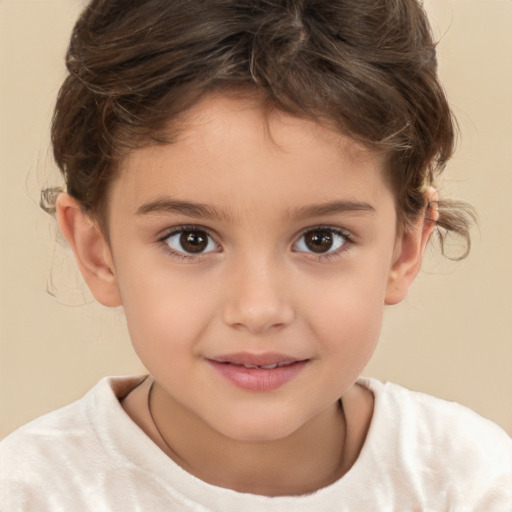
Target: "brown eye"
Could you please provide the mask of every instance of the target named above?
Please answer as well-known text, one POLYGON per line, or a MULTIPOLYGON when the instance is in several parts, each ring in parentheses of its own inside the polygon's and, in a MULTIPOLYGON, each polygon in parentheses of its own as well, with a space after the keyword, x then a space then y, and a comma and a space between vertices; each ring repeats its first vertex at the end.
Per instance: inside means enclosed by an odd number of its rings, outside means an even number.
POLYGON ((348 240, 347 236, 335 229, 322 229, 318 228, 307 232, 303 234, 294 247, 295 250, 301 252, 311 252, 319 254, 326 253, 331 253, 336 251, 346 244, 348 240))
POLYGON ((217 245, 205 231, 189 229, 185 230, 181 230, 171 234, 165 240, 169 247, 175 251, 180 253, 193 254, 201 254, 214 251, 218 249, 217 245))
POLYGON ((332 247, 333 243, 333 237, 331 232, 327 231, 314 231, 307 233, 304 237, 304 242, 307 247, 312 251, 317 253, 321 253, 329 251, 332 247))
POLYGON ((206 248, 208 244, 208 238, 206 234, 202 232, 196 231, 190 231, 188 232, 183 232, 180 237, 180 243, 183 248, 186 252, 194 253, 198 253, 203 252, 206 248))

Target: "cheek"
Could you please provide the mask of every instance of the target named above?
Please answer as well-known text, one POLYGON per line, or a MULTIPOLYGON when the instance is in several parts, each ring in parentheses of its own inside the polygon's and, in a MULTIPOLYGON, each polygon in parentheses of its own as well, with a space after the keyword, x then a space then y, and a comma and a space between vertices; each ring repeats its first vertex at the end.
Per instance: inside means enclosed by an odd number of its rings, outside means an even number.
POLYGON ((129 331, 135 349, 142 359, 142 352, 155 351, 163 354, 179 351, 180 347, 193 345, 215 312, 215 291, 206 291, 203 283, 184 275, 164 271, 159 273, 155 271, 148 275, 128 276, 126 273, 120 277, 122 282, 121 293, 129 331))
POLYGON ((380 332, 384 308, 384 302, 387 279, 387 274, 383 265, 373 261, 373 267, 369 265, 343 272, 329 280, 324 282, 320 288, 312 289, 309 294, 309 304, 304 306, 308 309, 311 326, 327 352, 338 354, 348 362, 357 360, 366 361, 372 354, 378 339, 380 332))
POLYGON ((380 333, 383 311, 382 300, 373 300, 368 296, 361 298, 351 295, 350 297, 341 299, 334 304, 329 305, 322 313, 319 325, 319 338, 327 344, 336 351, 342 351, 348 359, 366 358, 368 351, 372 352, 380 333))

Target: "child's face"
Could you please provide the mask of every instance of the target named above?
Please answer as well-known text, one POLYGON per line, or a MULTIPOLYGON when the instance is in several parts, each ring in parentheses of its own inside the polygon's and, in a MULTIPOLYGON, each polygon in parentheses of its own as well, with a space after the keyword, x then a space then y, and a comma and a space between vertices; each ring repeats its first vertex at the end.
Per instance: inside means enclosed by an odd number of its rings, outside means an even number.
POLYGON ((114 182, 109 200, 109 228, 113 270, 134 347, 148 370, 169 396, 169 403, 187 410, 216 431, 234 439, 269 440, 286 436, 333 407, 358 377, 371 356, 379 335, 383 308, 393 287, 394 263, 399 257, 401 242, 397 235, 394 197, 385 178, 385 157, 365 150, 352 141, 310 121, 275 112, 266 119, 257 101, 239 100, 220 96, 208 97, 193 108, 176 143, 133 151, 124 161, 119 178, 114 182), (242 365, 288 364, 280 368, 246 368, 242 365))

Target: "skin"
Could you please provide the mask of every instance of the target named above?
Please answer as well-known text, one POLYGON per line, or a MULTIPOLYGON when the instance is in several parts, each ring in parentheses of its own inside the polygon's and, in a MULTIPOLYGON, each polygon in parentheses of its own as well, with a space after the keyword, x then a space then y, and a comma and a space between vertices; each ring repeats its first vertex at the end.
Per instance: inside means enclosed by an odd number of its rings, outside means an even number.
POLYGON ((98 301, 110 307, 123 305, 133 346, 155 381, 151 402, 153 416, 167 444, 163 443, 145 411, 147 390, 140 390, 123 404, 130 416, 181 466, 207 482, 245 492, 271 495, 302 494, 332 483, 349 469, 360 452, 372 416, 372 394, 354 383, 371 357, 378 339, 384 306, 401 301, 420 268, 423 251, 434 225, 422 213, 407 232, 398 226, 395 201, 385 176, 386 157, 359 146, 355 141, 310 121, 275 111, 265 115, 259 99, 210 95, 190 110, 175 143, 138 149, 127 155, 108 196, 108 243, 95 222, 84 215, 74 200, 64 193, 57 202, 60 227, 72 246, 84 277, 98 301), (221 375, 208 361, 240 351, 249 354, 279 353, 307 363, 288 383, 265 393, 240 389, 221 375), (179 244, 179 235, 169 238, 170 231, 194 225, 210 236, 206 253, 188 255, 179 244), (329 228, 335 245, 325 253, 315 253, 305 242, 304 232, 329 228), (176 209, 176 201, 206 206, 206 212, 189 206, 176 209))

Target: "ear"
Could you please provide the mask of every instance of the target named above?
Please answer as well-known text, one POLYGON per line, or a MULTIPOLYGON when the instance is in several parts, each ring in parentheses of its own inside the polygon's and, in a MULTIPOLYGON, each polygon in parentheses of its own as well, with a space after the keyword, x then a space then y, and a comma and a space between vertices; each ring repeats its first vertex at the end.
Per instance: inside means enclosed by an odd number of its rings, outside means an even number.
POLYGON ((81 272, 88 286, 96 299, 105 306, 114 307, 121 305, 121 298, 117 284, 110 247, 103 236, 98 226, 82 209, 75 199, 64 193, 57 198, 56 208, 58 224, 62 232, 72 249, 81 272))
POLYGON ((417 275, 421 267, 424 252, 429 239, 434 229, 439 216, 437 207, 438 201, 438 194, 436 189, 430 186, 425 193, 425 207, 412 226, 404 229, 402 231, 397 238, 393 257, 393 261, 388 280, 385 301, 385 305, 391 305, 399 303, 406 297, 409 287, 412 283, 417 275))

